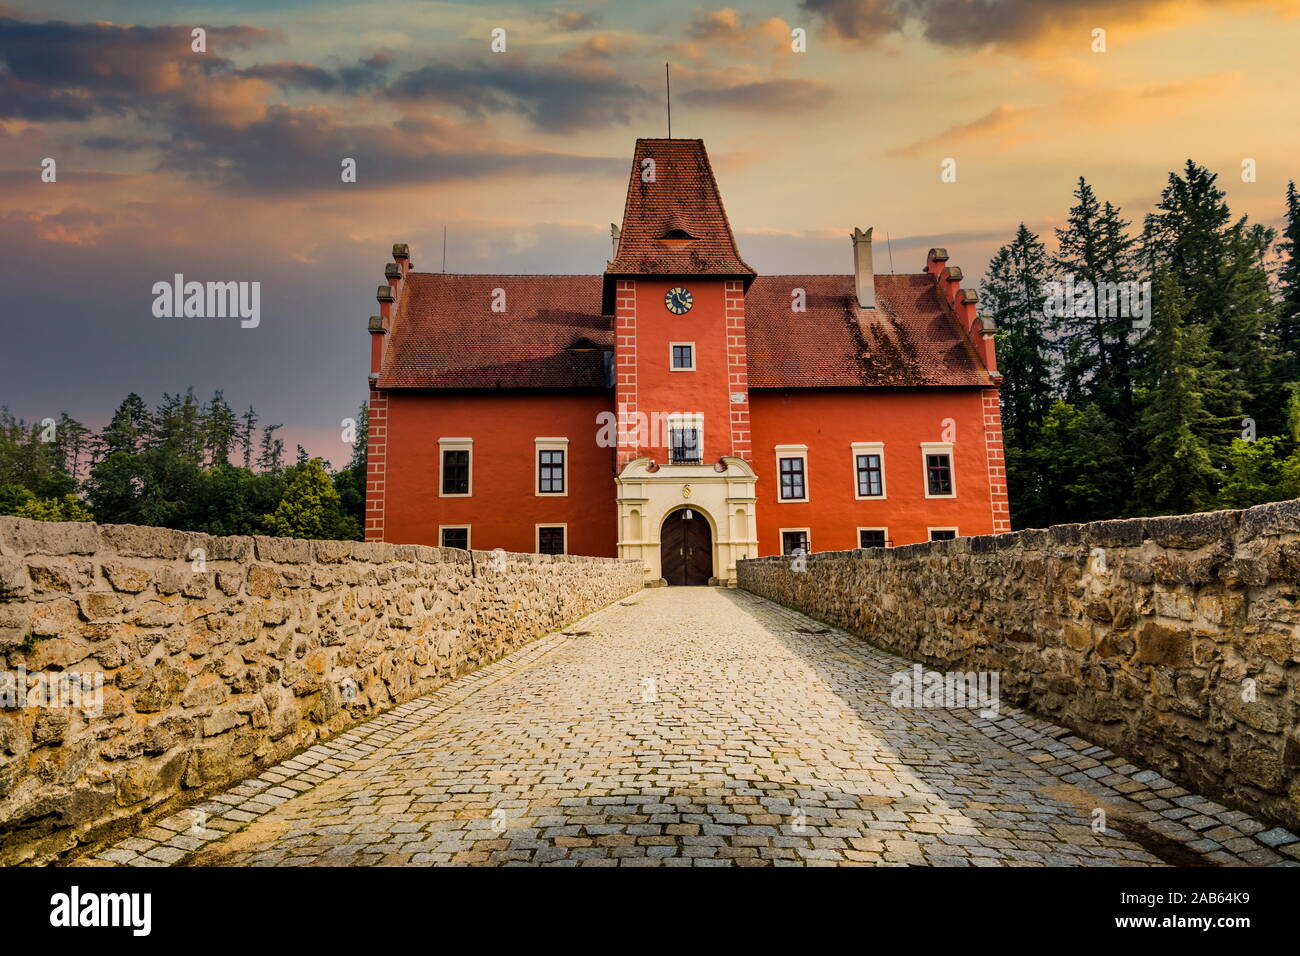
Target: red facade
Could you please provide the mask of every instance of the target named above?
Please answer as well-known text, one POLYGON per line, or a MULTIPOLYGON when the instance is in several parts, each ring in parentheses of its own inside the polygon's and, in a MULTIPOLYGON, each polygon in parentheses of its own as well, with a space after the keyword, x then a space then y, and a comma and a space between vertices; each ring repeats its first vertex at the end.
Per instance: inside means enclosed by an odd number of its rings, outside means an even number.
POLYGON ((397 246, 372 320, 371 421, 366 536, 368 540, 641 558, 650 582, 689 572, 687 583, 731 582, 736 559, 804 548, 815 551, 910 543, 945 534, 970 535, 1009 530, 992 331, 942 249, 932 249, 920 274, 874 275, 869 232, 854 232, 855 274, 758 277, 739 255, 702 141, 651 139, 637 141, 623 221, 602 276, 466 276, 412 272, 407 247, 397 246))

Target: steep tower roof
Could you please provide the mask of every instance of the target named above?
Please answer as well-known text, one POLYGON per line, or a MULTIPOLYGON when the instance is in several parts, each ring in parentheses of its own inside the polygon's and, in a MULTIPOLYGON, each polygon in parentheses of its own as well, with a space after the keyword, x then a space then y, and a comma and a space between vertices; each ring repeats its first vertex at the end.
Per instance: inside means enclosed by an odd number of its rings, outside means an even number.
POLYGON ((702 139, 641 139, 636 143, 617 254, 604 273, 607 277, 647 275, 698 275, 744 277, 748 283, 757 273, 740 257, 702 139))

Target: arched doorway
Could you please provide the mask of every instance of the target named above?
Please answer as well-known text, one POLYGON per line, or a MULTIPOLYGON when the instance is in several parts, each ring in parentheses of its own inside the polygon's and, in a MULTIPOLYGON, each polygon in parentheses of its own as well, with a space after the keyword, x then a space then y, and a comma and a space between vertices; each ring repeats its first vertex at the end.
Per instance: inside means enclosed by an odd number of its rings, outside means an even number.
POLYGON ((708 519, 697 509, 687 507, 675 510, 665 518, 660 535, 661 575, 668 585, 703 586, 709 584, 713 574, 713 541, 708 519))

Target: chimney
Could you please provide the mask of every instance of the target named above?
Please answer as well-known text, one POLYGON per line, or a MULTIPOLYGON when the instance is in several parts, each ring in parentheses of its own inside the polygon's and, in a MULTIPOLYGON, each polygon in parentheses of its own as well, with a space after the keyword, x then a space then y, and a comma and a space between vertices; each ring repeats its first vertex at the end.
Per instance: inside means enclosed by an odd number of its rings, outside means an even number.
POLYGON ((872 310, 876 308, 872 248, 872 227, 868 228, 865 232, 855 227, 852 236, 854 255, 856 297, 860 308, 872 310))
POLYGON ((395 263, 399 266, 403 279, 410 270, 411 264, 410 260, 409 245, 405 243, 396 243, 393 247, 393 256, 395 263))
POLYGON ((613 253, 613 259, 617 259, 618 253, 619 241, 621 237, 621 229, 617 224, 611 223, 610 228, 610 232, 612 241, 613 253))

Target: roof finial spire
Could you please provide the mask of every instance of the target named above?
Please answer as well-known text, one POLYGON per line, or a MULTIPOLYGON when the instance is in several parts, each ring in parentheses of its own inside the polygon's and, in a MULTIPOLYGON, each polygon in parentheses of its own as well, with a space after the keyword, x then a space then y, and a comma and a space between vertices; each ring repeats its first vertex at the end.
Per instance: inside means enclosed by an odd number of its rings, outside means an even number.
POLYGON ((668 139, 672 139, 671 124, 671 95, 670 80, 669 63, 665 62, 665 69, 666 95, 668 139))

